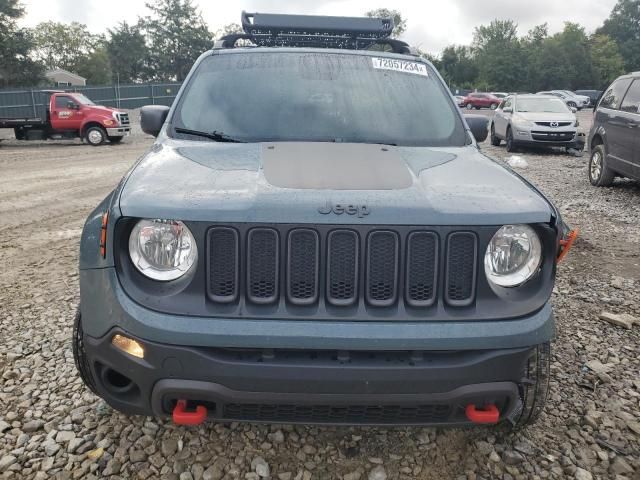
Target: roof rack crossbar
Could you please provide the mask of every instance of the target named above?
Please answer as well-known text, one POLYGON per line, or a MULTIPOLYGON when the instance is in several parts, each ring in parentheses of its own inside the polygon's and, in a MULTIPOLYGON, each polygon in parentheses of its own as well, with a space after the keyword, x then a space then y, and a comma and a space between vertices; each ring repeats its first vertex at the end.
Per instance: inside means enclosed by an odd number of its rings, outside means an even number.
POLYGON ((276 46, 287 47, 334 48, 341 49, 369 49, 377 45, 382 46, 389 46, 394 53, 410 54, 411 50, 405 42, 389 38, 394 26, 392 18, 372 18, 268 14, 249 13, 242 11, 242 25, 245 33, 237 33, 226 35, 216 42, 215 48, 234 48, 238 40, 250 40, 255 46, 272 47, 276 46))

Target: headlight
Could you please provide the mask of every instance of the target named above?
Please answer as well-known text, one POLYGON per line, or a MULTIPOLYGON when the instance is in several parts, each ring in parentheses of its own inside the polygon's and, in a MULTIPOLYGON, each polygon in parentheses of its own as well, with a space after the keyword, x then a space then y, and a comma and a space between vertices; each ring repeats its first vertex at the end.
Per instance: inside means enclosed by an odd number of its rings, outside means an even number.
POLYGON ((528 127, 533 125, 534 124, 530 121, 519 117, 515 117, 512 121, 517 126, 528 127))
POLYGON ((498 230, 488 245, 484 260, 486 278, 493 284, 504 287, 515 287, 524 283, 532 277, 540 266, 542 258, 542 249, 540 239, 534 230, 526 225, 505 225, 498 230))
POLYGON ((184 275, 197 262, 197 249, 195 240, 192 234, 185 224, 179 221, 154 219, 156 220, 140 220, 132 230, 129 240, 129 251, 132 262, 142 274, 154 280, 165 281, 174 280, 184 275))

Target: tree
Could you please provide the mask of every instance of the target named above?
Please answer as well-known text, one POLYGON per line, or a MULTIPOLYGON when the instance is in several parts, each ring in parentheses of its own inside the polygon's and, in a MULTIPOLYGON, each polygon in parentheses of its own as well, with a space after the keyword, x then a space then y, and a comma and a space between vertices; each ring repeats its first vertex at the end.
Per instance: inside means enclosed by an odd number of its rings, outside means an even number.
POLYGON ((473 46, 476 56, 479 73, 479 86, 488 90, 492 89, 510 91, 517 89, 524 83, 526 68, 525 61, 526 61, 520 41, 517 36, 517 24, 510 20, 500 20, 496 19, 487 26, 480 26, 475 29, 473 46))
POLYGON ((78 59, 78 63, 76 64, 75 71, 78 75, 84 76, 88 84, 93 85, 103 85, 111 83, 112 79, 112 70, 110 62, 109 54, 105 46, 100 46, 87 55, 78 59))
POLYGON ((624 61, 625 68, 627 72, 640 70, 640 0, 619 0, 613 9, 608 19, 605 20, 604 25, 595 33, 603 35, 607 35, 615 41, 618 45, 620 53, 624 61))
POLYGON ((394 22, 394 27, 391 36, 393 38, 398 38, 406 31, 407 21, 403 18, 401 13, 397 10, 390 9, 384 8, 378 8, 365 13, 366 16, 374 18, 393 18, 394 22))
POLYGON ((70 71, 74 71, 82 59, 90 55, 100 43, 101 37, 90 33, 86 26, 77 22, 61 23, 49 21, 38 24, 33 31, 36 48, 35 57, 44 64, 47 69, 63 68, 70 71))
POLYGON ((593 35, 590 40, 590 50, 591 60, 594 71, 594 87, 603 89, 619 76, 624 73, 624 60, 619 51, 618 45, 609 37, 605 35, 593 35))
POLYGON ((151 11, 151 15, 141 20, 142 31, 147 35, 149 50, 149 64, 153 72, 152 77, 157 80, 172 80, 183 81, 196 59, 213 45, 213 37, 199 12, 190 0, 160 0, 154 4, 147 3, 146 7, 151 11))
POLYGON ((122 83, 130 83, 139 81, 144 78, 146 69, 146 60, 149 54, 144 35, 142 33, 139 25, 130 25, 126 22, 121 22, 113 29, 108 30, 108 39, 106 43, 106 48, 111 66, 114 81, 118 81, 122 83))
POLYGON ((439 61, 440 65, 439 68, 440 72, 451 87, 468 89, 473 87, 478 76, 479 70, 471 48, 466 46, 457 46, 453 45, 445 48, 442 53, 439 61))
POLYGON ((29 31, 18 27, 17 22, 24 14, 24 10, 17 0, 0 0, 0 86, 7 87, 37 85, 43 81, 44 67, 30 58, 34 45, 33 39, 29 31))

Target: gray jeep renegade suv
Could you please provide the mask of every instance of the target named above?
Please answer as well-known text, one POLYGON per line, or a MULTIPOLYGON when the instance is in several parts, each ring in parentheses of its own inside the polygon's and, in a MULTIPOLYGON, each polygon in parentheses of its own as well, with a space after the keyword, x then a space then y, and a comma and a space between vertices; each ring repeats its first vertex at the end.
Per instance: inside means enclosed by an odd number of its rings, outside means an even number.
POLYGON ((391 20, 243 14, 244 33, 227 36, 197 60, 172 107, 144 107, 141 126, 158 140, 87 219, 82 235, 80 258, 81 302, 75 324, 73 344, 77 367, 86 385, 118 410, 131 414, 170 416, 179 424, 197 424, 205 420, 319 423, 464 425, 477 423, 523 425, 534 420, 544 406, 549 380, 550 345, 555 329, 550 299, 559 255, 565 252, 566 229, 553 205, 527 181, 480 153, 475 141, 487 138, 487 119, 462 116, 437 70, 402 42, 389 39, 391 20), (235 47, 239 39, 252 46, 235 47))

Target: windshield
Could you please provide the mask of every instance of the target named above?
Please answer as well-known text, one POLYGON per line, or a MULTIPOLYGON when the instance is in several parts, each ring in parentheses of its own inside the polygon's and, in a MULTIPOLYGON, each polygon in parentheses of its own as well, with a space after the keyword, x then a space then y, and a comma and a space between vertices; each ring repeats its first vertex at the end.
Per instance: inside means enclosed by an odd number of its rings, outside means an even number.
POLYGON ((89 99, 89 98, 82 94, 74 94, 74 98, 81 104, 86 105, 94 105, 96 104, 89 99))
POLYGON ((568 108, 563 101, 556 98, 542 97, 544 98, 522 98, 517 100, 517 112, 534 112, 557 113, 565 113, 569 112, 568 108))
POLYGON ((180 98, 172 123, 173 128, 219 134, 243 142, 280 141, 317 141, 379 143, 414 146, 461 146, 467 144, 467 136, 460 117, 450 95, 431 68, 424 63, 383 57, 323 52, 257 52, 212 55, 203 60, 180 98))

